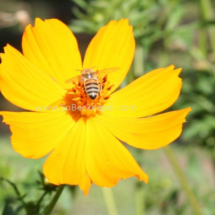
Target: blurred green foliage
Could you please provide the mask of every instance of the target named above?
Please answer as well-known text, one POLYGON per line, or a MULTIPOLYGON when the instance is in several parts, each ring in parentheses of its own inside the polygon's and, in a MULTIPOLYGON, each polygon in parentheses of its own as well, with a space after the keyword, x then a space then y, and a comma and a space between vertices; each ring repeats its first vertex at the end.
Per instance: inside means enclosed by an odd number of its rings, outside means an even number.
MULTIPOLYGON (((168 0, 152 0, 146 1, 132 0, 113 0, 109 1, 105 0, 92 0, 88 1, 80 0, 71 0, 79 6, 73 8, 73 13, 76 15, 77 19, 72 22, 71 28, 74 32, 79 33, 95 34, 102 26, 106 25, 111 19, 118 20, 122 18, 128 18, 131 25, 133 26, 135 39, 138 45, 142 46, 146 55, 151 50, 154 43, 162 39, 166 39, 174 36, 180 37, 180 34, 186 34, 182 40, 186 40, 185 42, 189 43, 192 41, 186 41, 191 39, 192 36, 191 31, 198 26, 198 20, 193 20, 193 22, 182 24, 183 22, 184 13, 186 13, 186 7, 181 3, 185 3, 188 1, 168 0)), ((145 60, 147 57, 145 55, 145 60)), ((164 44, 160 45, 163 46, 164 44)))

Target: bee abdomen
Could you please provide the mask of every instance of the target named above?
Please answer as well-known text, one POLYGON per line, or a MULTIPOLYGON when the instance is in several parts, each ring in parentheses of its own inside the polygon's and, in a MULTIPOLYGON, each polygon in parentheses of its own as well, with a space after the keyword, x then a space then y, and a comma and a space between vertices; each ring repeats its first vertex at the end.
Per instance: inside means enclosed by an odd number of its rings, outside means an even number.
POLYGON ((99 92, 99 88, 97 80, 94 79, 90 79, 86 81, 85 84, 85 91, 88 96, 92 99, 95 99, 97 96, 99 92))

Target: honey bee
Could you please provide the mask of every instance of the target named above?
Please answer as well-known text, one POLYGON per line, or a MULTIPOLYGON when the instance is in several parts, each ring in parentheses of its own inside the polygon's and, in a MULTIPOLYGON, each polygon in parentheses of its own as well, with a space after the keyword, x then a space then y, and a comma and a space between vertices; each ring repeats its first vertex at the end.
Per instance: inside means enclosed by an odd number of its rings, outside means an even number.
POLYGON ((102 85, 99 80, 99 76, 109 74, 118 71, 120 68, 117 67, 109 68, 101 70, 96 70, 96 72, 93 68, 95 67, 91 68, 87 68, 82 70, 78 70, 76 71, 81 71, 81 75, 74 77, 66 81, 66 83, 73 83, 77 81, 79 81, 82 87, 83 87, 83 91, 88 95, 91 100, 95 100, 98 96, 102 89, 102 85))

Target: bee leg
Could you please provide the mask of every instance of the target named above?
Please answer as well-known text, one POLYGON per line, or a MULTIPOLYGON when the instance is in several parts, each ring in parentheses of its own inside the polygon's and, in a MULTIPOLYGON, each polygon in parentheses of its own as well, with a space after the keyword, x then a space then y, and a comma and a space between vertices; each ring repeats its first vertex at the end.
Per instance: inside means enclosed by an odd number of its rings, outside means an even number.
POLYGON ((78 83, 80 83, 80 87, 81 87, 84 94, 87 94, 85 88, 84 83, 80 82, 78 83))
POLYGON ((98 84, 99 86, 99 95, 100 93, 101 92, 103 88, 102 87, 102 83, 99 82, 98 84))
POLYGON ((100 85, 100 90, 101 92, 103 88, 101 82, 100 85))
POLYGON ((82 91, 86 94, 87 94, 85 89, 86 88, 82 86, 82 91))

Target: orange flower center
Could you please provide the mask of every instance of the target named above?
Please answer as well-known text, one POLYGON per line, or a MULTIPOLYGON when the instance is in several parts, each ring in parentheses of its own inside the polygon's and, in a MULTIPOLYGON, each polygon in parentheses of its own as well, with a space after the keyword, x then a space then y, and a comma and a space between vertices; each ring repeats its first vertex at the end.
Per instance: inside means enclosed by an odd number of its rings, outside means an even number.
POLYGON ((95 99, 91 99, 85 88, 84 84, 80 80, 76 82, 73 82, 73 87, 67 91, 67 94, 65 98, 66 104, 65 104, 68 111, 80 111, 81 116, 91 116, 101 112, 102 111, 102 107, 107 101, 110 97, 110 91, 113 86, 114 85, 110 85, 110 83, 108 80, 108 75, 107 75, 102 78, 100 77, 98 80, 98 84, 102 87, 98 86, 99 90, 101 88, 98 93, 98 94, 95 99))

